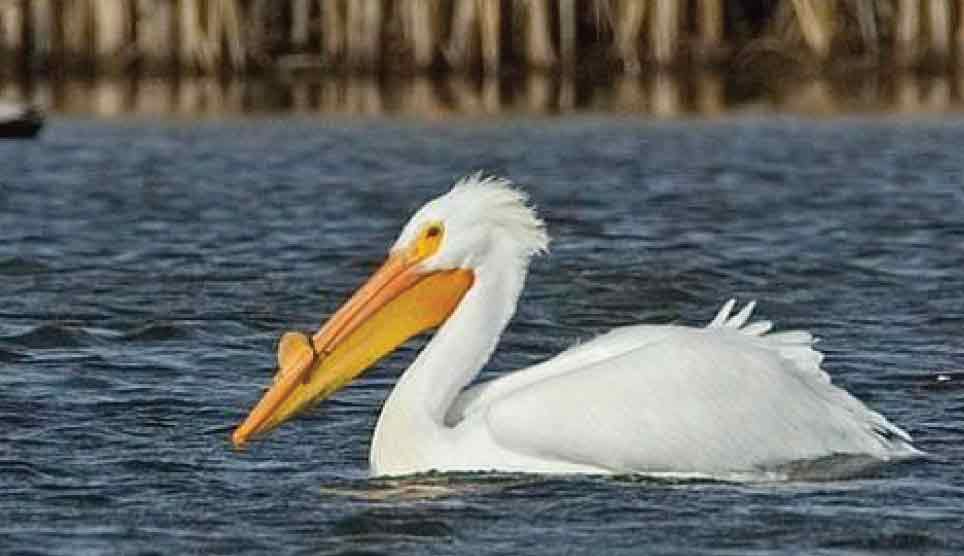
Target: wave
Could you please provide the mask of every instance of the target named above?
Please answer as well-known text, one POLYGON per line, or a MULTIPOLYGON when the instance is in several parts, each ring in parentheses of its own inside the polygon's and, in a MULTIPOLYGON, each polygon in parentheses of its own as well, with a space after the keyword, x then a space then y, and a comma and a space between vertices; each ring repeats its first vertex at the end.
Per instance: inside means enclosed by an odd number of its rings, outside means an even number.
POLYGON ((27 358, 25 355, 14 350, 8 350, 0 347, 0 363, 16 363, 25 361, 27 358))
POLYGON ((149 342, 164 341, 186 339, 191 335, 189 330, 182 326, 168 323, 151 323, 124 334, 123 340, 133 342, 149 342))
POLYGON ((100 343, 96 336, 80 327, 58 324, 44 324, 29 329, 25 332, 0 338, 1 341, 25 348, 36 349, 48 349, 81 347, 100 343))
POLYGON ((23 257, 13 256, 14 257, 0 258, 0 275, 11 276, 19 276, 35 274, 42 274, 50 272, 51 268, 37 260, 23 257))
POLYGON ((857 536, 831 540, 820 543, 823 548, 846 549, 854 549, 862 551, 869 550, 873 551, 880 550, 916 550, 945 548, 945 542, 937 536, 922 532, 905 532, 883 533, 857 536))

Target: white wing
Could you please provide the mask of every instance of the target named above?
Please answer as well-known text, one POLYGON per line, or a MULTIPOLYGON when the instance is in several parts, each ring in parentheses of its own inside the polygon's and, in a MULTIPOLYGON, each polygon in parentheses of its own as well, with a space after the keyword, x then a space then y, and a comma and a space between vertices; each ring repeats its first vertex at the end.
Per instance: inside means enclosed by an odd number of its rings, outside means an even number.
POLYGON ((881 460, 914 452, 907 434, 833 384, 820 367, 822 355, 812 348, 813 338, 808 332, 767 333, 772 326, 767 321, 747 324, 753 303, 731 318, 734 301, 729 301, 706 329, 677 326, 637 326, 620 328, 536 366, 470 389, 458 398, 445 419, 452 425, 485 426, 494 442, 508 451, 536 459, 590 466, 614 472, 709 471, 750 471, 838 454, 868 455, 881 460))

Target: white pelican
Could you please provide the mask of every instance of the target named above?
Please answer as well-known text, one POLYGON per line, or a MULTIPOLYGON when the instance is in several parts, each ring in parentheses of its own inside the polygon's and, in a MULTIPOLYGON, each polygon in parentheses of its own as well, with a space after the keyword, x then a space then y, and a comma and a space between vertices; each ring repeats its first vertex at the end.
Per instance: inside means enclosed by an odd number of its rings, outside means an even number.
POLYGON ((834 384, 820 367, 822 355, 812 347, 813 337, 805 331, 770 333, 771 322, 748 323, 753 302, 733 316, 734 301, 727 302, 708 326, 644 325, 622 327, 572 348, 543 363, 469 387, 491 355, 516 308, 531 257, 547 249, 547 232, 524 195, 506 180, 476 175, 462 179, 447 193, 423 206, 406 224, 383 265, 312 338, 289 331, 279 343, 279 370, 274 383, 232 436, 237 447, 277 426, 312 404, 333 394, 412 336, 437 326, 436 334, 401 377, 385 403, 376 426, 370 452, 372 474, 397 475, 429 471, 485 471, 552 473, 617 473, 721 475, 749 473, 837 455, 854 455, 880 462, 917 453, 908 434, 834 384))

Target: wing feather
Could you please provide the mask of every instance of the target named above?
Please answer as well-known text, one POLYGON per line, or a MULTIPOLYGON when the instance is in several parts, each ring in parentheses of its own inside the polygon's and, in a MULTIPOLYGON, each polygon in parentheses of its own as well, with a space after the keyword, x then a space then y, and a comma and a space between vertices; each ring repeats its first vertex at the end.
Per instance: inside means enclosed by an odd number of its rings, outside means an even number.
POLYGON ((804 331, 767 334, 762 322, 745 326, 754 308, 752 303, 730 318, 734 303, 728 302, 706 329, 677 326, 638 326, 622 328, 572 349, 541 365, 471 389, 458 402, 453 422, 483 420, 492 438, 507 450, 536 458, 586 465, 617 472, 709 470, 726 471, 756 470, 789 462, 840 454, 866 454, 883 459, 910 450, 910 436, 833 384, 819 366, 823 356, 812 347, 813 337, 804 331))

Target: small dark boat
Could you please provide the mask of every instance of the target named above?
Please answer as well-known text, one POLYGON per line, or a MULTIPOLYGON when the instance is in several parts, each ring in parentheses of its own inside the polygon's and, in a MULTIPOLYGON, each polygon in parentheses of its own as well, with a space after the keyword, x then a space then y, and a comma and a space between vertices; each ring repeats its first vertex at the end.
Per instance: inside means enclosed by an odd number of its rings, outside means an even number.
POLYGON ((33 106, 21 105, 0 101, 0 138, 31 138, 35 137, 44 124, 44 117, 42 112, 33 106))

